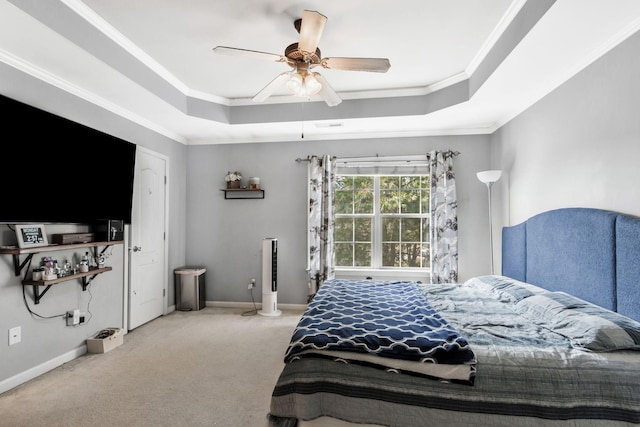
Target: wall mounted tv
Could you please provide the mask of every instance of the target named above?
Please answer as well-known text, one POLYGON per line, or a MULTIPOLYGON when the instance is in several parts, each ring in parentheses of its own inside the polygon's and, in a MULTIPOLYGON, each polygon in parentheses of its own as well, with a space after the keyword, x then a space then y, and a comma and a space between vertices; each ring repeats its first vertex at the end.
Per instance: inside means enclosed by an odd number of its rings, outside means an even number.
POLYGON ((0 163, 0 178, 2 183, 0 211, 0 223, 68 223, 91 224, 104 220, 121 220, 130 225, 133 192, 136 145, 126 141, 7 97, 0 95, 0 110, 2 114, 2 159, 0 163))

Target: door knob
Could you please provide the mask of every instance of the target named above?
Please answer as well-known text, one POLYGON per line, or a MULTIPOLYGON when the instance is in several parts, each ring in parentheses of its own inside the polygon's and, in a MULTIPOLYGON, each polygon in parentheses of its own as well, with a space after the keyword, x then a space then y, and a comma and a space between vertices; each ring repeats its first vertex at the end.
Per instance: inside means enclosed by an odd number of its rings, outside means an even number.
POLYGON ((142 247, 136 246, 135 245, 132 249, 133 252, 137 252, 142 250, 142 247))

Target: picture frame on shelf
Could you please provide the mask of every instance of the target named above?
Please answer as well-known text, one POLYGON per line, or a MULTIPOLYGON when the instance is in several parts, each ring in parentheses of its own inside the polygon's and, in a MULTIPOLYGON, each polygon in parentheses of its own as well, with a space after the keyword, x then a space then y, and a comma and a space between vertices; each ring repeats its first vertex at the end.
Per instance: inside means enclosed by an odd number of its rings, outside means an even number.
POLYGON ((42 224, 22 224, 20 225, 15 225, 15 230, 19 248, 26 248, 48 246, 48 241, 44 225, 42 224))

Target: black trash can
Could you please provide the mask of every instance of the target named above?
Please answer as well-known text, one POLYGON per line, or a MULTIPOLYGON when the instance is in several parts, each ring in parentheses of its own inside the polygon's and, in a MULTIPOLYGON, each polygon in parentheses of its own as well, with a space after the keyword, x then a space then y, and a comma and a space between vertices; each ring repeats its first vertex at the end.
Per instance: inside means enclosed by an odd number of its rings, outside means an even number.
POLYGON ((206 268, 198 266, 184 266, 174 270, 175 282, 176 309, 183 311, 196 311, 204 308, 206 304, 205 285, 205 276, 206 268))

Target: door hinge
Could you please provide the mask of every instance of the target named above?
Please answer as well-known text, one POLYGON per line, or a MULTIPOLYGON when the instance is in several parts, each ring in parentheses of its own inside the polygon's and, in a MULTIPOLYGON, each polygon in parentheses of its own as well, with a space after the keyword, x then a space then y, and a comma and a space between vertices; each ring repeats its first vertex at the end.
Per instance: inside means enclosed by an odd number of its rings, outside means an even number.
POLYGON ((163 297, 167 296, 166 295, 166 289, 163 289, 163 297))

